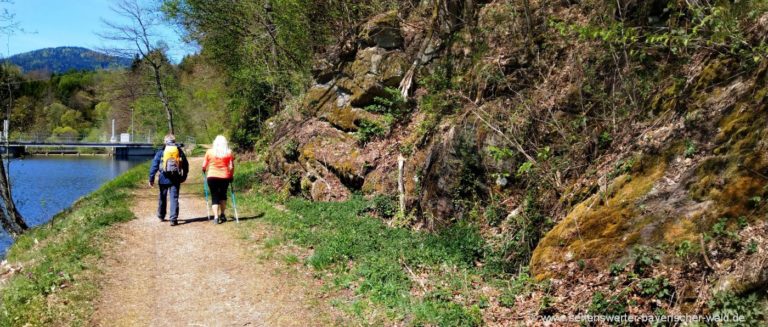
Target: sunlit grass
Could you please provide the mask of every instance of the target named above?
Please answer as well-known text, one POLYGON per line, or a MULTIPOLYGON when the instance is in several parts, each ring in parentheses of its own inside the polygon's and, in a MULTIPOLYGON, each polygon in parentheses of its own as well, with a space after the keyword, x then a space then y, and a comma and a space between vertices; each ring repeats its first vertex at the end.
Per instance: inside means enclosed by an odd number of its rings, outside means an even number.
POLYGON ((107 227, 120 222, 131 220, 135 217, 130 210, 130 192, 137 182, 146 178, 148 164, 136 167, 106 184, 95 192, 81 199, 69 209, 53 218, 52 222, 33 228, 19 238, 9 250, 7 256, 9 262, 23 264, 23 270, 0 287, 2 298, 0 305, 0 326, 85 325, 93 311, 93 300, 97 294, 96 276, 98 271, 97 260, 101 255, 101 244, 104 240, 107 227))

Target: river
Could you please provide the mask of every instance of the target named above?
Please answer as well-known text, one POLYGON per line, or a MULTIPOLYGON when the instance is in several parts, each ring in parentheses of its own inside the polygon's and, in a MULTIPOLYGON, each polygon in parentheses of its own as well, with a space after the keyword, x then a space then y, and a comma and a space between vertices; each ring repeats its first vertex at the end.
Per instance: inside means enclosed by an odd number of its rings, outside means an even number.
MULTIPOLYGON (((20 159, 12 159, 10 166, 10 170, 13 198, 28 225, 35 226, 42 224, 50 220, 54 215, 71 206, 77 199, 94 191, 106 182, 116 177, 131 168, 151 158, 141 157, 129 159, 119 159, 111 157, 48 157, 33 156, 20 159)), ((8 248, 12 243, 12 239, 4 231, 0 233, 0 257, 4 256, 8 248)))

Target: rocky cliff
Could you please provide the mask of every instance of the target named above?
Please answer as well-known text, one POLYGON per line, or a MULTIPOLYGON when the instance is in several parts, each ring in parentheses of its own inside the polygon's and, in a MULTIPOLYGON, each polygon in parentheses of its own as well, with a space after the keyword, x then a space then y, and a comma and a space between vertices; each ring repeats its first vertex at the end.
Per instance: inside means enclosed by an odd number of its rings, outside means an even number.
MULTIPOLYGON (((269 165, 271 172, 284 178, 284 192, 324 201, 343 201, 355 193, 396 199, 399 175, 403 175, 406 214, 380 215, 398 224, 433 229, 463 219, 478 223, 509 271, 527 265, 538 279, 564 280, 585 270, 595 272, 583 282, 605 283, 609 266, 619 274, 643 267, 642 258, 668 280, 679 301, 664 307, 682 311, 701 310, 701 290, 733 291, 738 295, 764 291, 768 282, 766 252, 766 198, 768 190, 768 144, 766 140, 766 106, 768 62, 763 52, 768 19, 763 7, 749 3, 717 7, 670 1, 532 1, 428 1, 406 10, 383 13, 361 24, 330 51, 335 56, 315 61, 315 85, 270 122, 272 137, 269 165), (710 26, 711 17, 725 13, 733 20, 728 26, 710 26), (398 156, 406 158, 402 173, 398 168, 398 156)), ((561 290, 575 289, 572 284, 553 283, 561 290)))

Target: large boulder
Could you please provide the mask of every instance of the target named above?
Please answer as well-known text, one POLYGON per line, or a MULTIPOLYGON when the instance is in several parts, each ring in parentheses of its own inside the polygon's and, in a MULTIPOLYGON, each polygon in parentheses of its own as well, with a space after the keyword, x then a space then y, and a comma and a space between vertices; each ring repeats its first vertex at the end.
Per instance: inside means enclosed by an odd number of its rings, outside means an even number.
POLYGON ((299 159, 301 162, 315 166, 320 165, 339 178, 339 179, 347 188, 354 189, 360 189, 363 184, 365 175, 368 171, 369 165, 361 155, 360 150, 357 145, 357 139, 337 129, 327 126, 320 125, 324 130, 310 138, 301 146, 299 159))
POLYGON ((393 49, 402 47, 403 43, 403 38, 400 29, 400 20, 395 9, 394 10, 375 16, 363 25, 358 36, 361 43, 367 46, 376 46, 387 49, 393 49))
POLYGON ((357 131, 359 122, 363 120, 376 121, 380 119, 377 115, 352 106, 352 96, 344 91, 335 86, 318 84, 311 88, 305 96, 303 106, 306 112, 313 113, 315 117, 328 122, 335 127, 344 131, 357 131))
POLYGON ((383 86, 375 75, 367 74, 361 77, 353 79, 344 77, 338 80, 337 85, 344 93, 350 94, 350 105, 357 107, 364 107, 373 104, 376 97, 382 97, 387 95, 383 86))
POLYGON ((388 51, 380 47, 371 47, 359 51, 354 61, 344 67, 342 71, 344 76, 338 79, 334 84, 343 92, 350 95, 349 100, 351 105, 357 107, 363 107, 374 103, 375 97, 386 96, 385 87, 397 87, 404 76, 408 68, 408 62, 405 54, 400 51, 388 51))

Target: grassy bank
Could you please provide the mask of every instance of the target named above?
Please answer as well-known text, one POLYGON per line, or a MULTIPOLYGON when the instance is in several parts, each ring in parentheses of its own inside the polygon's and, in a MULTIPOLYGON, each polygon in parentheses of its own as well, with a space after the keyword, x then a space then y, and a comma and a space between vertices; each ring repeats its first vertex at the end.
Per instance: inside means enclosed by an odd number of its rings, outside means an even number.
MULTIPOLYGON (((358 197, 344 203, 320 203, 294 198, 283 201, 269 190, 259 189, 256 178, 263 167, 253 164, 242 164, 237 172, 236 185, 241 191, 255 185, 251 192, 243 191, 238 199, 241 211, 253 213, 279 230, 275 237, 264 241, 266 247, 285 245, 285 249, 303 249, 294 252, 277 251, 287 264, 303 264, 311 267, 337 306, 363 324, 377 325, 398 322, 408 325, 475 326, 483 324, 481 310, 491 307, 489 296, 482 286, 493 284, 495 291, 514 298, 514 292, 535 286, 530 279, 520 280, 483 265, 493 254, 474 225, 462 223, 436 233, 427 233, 387 226, 383 221, 368 214, 371 202, 358 197)), ((249 220, 243 223, 246 227, 259 221, 249 220)))
POLYGON ((8 252, 7 259, 10 263, 22 265, 22 271, 0 285, 2 295, 0 305, 0 326, 47 325, 59 325, 74 326, 86 324, 93 310, 92 301, 97 294, 96 278, 98 274, 97 264, 108 226, 135 218, 130 209, 130 193, 138 181, 146 178, 147 163, 136 167, 109 182, 93 193, 81 199, 70 208, 55 216, 52 221, 29 231, 18 239, 8 252))

